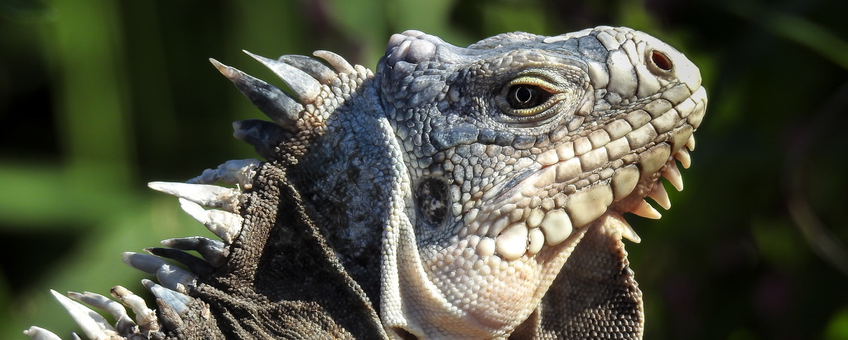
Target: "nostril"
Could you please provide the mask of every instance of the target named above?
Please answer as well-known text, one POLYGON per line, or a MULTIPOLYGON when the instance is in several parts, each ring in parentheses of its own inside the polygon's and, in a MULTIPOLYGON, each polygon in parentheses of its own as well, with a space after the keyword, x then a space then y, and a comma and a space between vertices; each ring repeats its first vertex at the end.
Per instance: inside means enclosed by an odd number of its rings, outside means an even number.
POLYGON ((658 69, 665 72, 670 72, 673 68, 673 64, 669 57, 663 53, 656 50, 650 51, 650 59, 653 65, 658 69))

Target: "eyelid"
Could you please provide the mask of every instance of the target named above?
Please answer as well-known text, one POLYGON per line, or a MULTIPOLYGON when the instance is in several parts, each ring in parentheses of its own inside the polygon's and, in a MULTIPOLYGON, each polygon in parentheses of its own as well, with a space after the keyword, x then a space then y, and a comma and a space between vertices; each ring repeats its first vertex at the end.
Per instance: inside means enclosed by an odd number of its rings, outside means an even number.
POLYGON ((536 86, 549 93, 554 94, 561 92, 563 89, 555 85, 555 83, 547 78, 539 74, 530 73, 532 74, 528 74, 522 75, 514 79, 507 83, 505 87, 508 89, 509 88, 516 85, 531 85, 536 86))

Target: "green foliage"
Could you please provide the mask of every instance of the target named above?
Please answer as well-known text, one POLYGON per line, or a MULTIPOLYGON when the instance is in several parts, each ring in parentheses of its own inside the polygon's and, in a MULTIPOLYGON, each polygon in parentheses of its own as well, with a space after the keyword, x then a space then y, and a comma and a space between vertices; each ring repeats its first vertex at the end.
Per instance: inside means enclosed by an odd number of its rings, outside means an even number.
POLYGON ((843 309, 834 314, 831 319, 829 323, 825 332, 825 339, 830 340, 843 340, 848 339, 848 310, 843 309))
POLYGON ((89 290, 105 294, 117 283, 141 293, 140 274, 121 264, 120 252, 139 251, 165 238, 206 233, 180 211, 175 199, 149 192, 144 183, 154 180, 183 181, 228 159, 255 157, 250 147, 231 139, 229 121, 263 117, 205 61, 210 56, 268 80, 275 77, 240 52, 242 48, 262 55, 307 54, 326 48, 373 69, 390 34, 408 29, 424 30, 461 46, 500 32, 522 30, 551 35, 602 24, 630 26, 651 33, 681 49, 700 66, 711 98, 707 118, 698 132, 692 169, 683 171, 687 190, 670 194, 675 207, 659 221, 632 220, 644 243, 628 245, 634 270, 646 297, 647 339, 848 339, 848 276, 845 246, 848 236, 845 198, 848 137, 841 130, 848 125, 848 26, 844 22, 848 1, 826 0, 781 5, 750 0, 689 2, 601 0, 579 2, 546 0, 450 1, 369 0, 365 1, 72 1, 0 0, 0 181, 0 339, 23 338, 21 331, 34 323, 66 334, 76 328, 47 291, 89 290))

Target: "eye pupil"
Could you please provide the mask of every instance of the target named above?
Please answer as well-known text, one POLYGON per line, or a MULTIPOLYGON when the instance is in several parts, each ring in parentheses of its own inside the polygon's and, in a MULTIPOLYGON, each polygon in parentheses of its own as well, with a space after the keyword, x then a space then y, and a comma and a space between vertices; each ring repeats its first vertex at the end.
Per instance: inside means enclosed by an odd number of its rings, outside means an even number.
POLYGON ((520 103, 527 103, 531 101, 533 97, 533 91, 526 87, 521 86, 517 88, 514 95, 516 100, 520 103))
POLYGON ((551 96, 548 92, 543 90, 536 86, 526 85, 514 85, 509 90, 507 94, 507 100, 510 106, 514 109, 525 109, 534 107, 540 105, 546 101, 551 96))

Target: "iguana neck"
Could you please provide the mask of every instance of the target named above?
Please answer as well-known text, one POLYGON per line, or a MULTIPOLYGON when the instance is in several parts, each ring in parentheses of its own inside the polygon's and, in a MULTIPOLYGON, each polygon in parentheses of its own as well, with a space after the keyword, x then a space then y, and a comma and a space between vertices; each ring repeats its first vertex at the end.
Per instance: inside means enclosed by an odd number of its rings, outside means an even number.
POLYGON ((380 288, 379 275, 375 274, 380 272, 380 247, 383 230, 390 216, 391 201, 386 198, 399 193, 398 188, 399 178, 404 176, 397 141, 378 104, 372 78, 365 82, 327 119, 325 127, 328 132, 316 138, 303 158, 291 167, 293 181, 300 190, 311 215, 342 263, 352 276, 362 287, 375 306, 379 306, 380 288))

